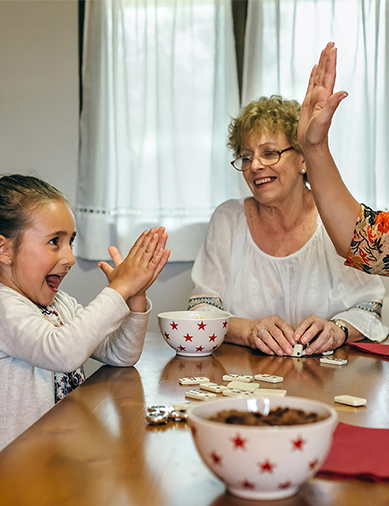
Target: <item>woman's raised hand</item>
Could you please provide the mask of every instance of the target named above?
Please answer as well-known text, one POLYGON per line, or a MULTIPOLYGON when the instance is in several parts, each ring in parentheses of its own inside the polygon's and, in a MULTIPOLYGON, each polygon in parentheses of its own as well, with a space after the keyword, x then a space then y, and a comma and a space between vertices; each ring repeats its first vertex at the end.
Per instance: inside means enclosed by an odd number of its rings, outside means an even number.
POLYGON ((165 248, 168 236, 163 226, 144 231, 139 237, 129 252, 126 258, 123 260, 117 248, 113 246, 109 247, 109 252, 114 264, 113 268, 106 262, 99 262, 98 266, 105 274, 110 284, 109 286, 119 292, 126 301, 135 296, 143 296, 145 292, 153 283, 166 264, 170 254, 170 250, 165 248))
POLYGON ((327 142, 328 133, 332 118, 339 104, 348 94, 343 91, 333 93, 336 75, 336 66, 337 50, 331 41, 321 53, 319 63, 313 67, 310 77, 306 93, 301 109, 298 130, 298 139, 303 149, 307 148, 327 142))

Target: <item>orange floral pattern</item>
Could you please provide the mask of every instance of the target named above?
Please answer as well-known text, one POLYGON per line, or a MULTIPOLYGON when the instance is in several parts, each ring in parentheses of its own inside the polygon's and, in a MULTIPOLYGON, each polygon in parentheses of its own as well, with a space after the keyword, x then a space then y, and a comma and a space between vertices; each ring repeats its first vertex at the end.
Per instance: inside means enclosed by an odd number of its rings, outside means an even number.
POLYGON ((348 254, 345 264, 368 273, 389 276, 389 212, 375 211, 361 203, 361 208, 348 254))

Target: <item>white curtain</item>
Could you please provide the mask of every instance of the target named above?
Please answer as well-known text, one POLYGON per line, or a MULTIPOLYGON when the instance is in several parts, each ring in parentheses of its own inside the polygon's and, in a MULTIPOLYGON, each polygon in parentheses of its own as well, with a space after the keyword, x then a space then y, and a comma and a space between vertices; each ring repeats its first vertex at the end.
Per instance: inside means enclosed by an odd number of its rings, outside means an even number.
POLYGON ((218 204, 229 198, 240 196, 245 189, 241 179, 230 166, 231 155, 226 147, 227 128, 230 120, 239 110, 238 85, 231 7, 230 0, 87 0, 86 5, 83 62, 83 106, 80 124, 80 149, 76 212, 78 235, 75 252, 78 257, 93 260, 106 259, 108 245, 115 244, 124 255, 140 233, 151 226, 164 225, 168 232, 173 261, 193 260, 202 241, 211 213, 218 204))
POLYGON ((386 209, 389 204, 389 123, 389 1, 382 0, 249 0, 246 35, 242 102, 246 104, 262 95, 280 94, 289 98, 295 98, 301 102, 304 96, 310 72, 322 49, 328 41, 334 41, 338 49, 338 69, 336 90, 348 90, 349 96, 340 106, 334 119, 330 134, 330 141, 332 152, 346 184, 357 199, 375 208, 386 209))

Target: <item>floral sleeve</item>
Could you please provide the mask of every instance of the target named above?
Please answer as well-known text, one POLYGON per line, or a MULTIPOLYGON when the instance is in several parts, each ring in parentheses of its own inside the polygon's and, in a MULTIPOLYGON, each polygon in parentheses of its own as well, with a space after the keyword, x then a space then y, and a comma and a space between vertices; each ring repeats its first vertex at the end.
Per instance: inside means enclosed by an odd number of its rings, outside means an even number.
POLYGON ((375 211, 361 203, 361 208, 355 228, 354 234, 345 264, 370 274, 376 274, 389 276, 389 212, 375 211))

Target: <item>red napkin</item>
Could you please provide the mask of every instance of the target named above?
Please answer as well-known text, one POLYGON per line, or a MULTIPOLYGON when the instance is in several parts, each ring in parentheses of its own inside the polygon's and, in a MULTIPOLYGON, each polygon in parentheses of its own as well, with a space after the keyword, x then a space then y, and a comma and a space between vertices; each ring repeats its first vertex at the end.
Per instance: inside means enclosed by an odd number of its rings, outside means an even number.
POLYGON ((317 477, 340 479, 349 479, 364 480, 372 482, 389 482, 389 429, 383 429, 359 427, 343 423, 339 423, 335 431, 331 449, 326 459, 318 473, 317 477))
POLYGON ((361 343, 348 342, 347 345, 351 348, 352 348, 368 353, 382 356, 387 357, 389 357, 389 345, 385 345, 376 343, 369 343, 365 344, 361 343))

